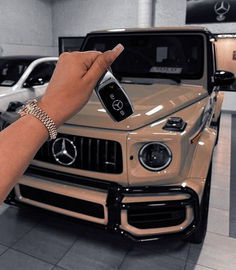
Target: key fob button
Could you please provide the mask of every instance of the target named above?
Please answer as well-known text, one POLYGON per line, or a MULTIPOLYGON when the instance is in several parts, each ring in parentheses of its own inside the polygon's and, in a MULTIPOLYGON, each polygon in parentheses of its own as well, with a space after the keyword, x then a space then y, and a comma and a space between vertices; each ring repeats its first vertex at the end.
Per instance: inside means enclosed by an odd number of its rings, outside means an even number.
POLYGON ((112 100, 116 99, 115 98, 114 94, 110 94, 110 99, 112 100))

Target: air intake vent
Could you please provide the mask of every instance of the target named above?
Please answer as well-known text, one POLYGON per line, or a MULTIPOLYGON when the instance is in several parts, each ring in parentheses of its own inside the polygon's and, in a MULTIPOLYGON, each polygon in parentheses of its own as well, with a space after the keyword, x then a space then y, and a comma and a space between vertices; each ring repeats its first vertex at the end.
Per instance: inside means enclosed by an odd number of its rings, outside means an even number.
POLYGON ((118 142, 109 140, 98 139, 94 138, 77 136, 64 134, 58 134, 57 140, 50 141, 45 143, 38 152, 35 157, 36 160, 47 162, 59 165, 64 166, 85 170, 118 174, 122 172, 123 168, 122 163, 122 153, 121 146, 118 142))
POLYGON ((173 226, 181 224, 184 221, 186 217, 186 212, 185 207, 154 207, 150 208, 143 208, 132 210, 128 210, 128 223, 134 227, 141 229, 157 228, 173 226))
POLYGON ((20 192, 23 197, 28 199, 49 205, 75 212, 98 218, 104 218, 104 210, 102 205, 96 203, 83 200, 70 197, 63 195, 50 192, 34 188, 20 184, 20 192))

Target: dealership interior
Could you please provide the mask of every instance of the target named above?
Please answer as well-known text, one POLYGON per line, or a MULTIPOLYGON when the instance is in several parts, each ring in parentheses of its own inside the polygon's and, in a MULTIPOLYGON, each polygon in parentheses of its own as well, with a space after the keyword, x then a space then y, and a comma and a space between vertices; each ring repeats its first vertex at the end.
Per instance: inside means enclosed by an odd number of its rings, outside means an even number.
POLYGON ((139 270, 143 269, 168 270, 236 270, 236 165, 236 86, 234 75, 236 71, 236 2, 232 0, 23 0, 0 0, 0 134, 20 116, 15 110, 31 99, 41 97, 46 89, 55 68, 59 55, 64 52, 112 49, 118 43, 124 44, 124 51, 111 66, 114 76, 108 71, 98 87, 85 107, 58 129, 57 139, 45 142, 11 191, 0 206, 0 270, 139 270), (117 98, 118 90, 124 90, 123 94, 117 98), (105 113, 113 109, 115 114, 105 113), (132 104, 127 110, 128 102, 132 104))

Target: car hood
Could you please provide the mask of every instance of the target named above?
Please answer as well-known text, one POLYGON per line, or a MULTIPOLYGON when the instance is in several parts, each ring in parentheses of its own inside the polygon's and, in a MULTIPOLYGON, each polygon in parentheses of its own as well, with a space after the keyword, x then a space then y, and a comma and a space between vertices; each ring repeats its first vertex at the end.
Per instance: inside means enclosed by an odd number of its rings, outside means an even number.
POLYGON ((122 84, 133 104, 134 112, 130 117, 120 122, 114 122, 105 111, 102 106, 95 93, 93 93, 87 105, 77 114, 67 121, 68 124, 93 127, 100 128, 120 130, 134 130, 156 121, 173 113, 207 96, 207 91, 202 86, 190 85, 172 85, 158 84, 148 85, 122 84))

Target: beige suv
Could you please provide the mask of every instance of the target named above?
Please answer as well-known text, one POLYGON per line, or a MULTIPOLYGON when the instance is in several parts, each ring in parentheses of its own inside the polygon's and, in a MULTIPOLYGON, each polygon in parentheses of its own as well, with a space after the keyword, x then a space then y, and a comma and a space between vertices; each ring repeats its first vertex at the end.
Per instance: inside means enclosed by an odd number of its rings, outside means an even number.
POLYGON ((83 110, 60 127, 57 139, 44 144, 8 198, 6 202, 21 202, 102 225, 106 228, 138 240, 156 239, 163 236, 178 235, 194 242, 202 242, 206 230, 210 188, 212 155, 217 139, 223 95, 219 90, 219 85, 228 85, 234 81, 234 74, 224 71, 216 71, 214 48, 215 38, 207 29, 198 27, 179 27, 177 28, 123 29, 101 31, 88 34, 83 44, 83 50, 98 50, 103 51, 111 48, 118 43, 122 43, 125 49, 121 56, 112 65, 113 72, 126 90, 133 103, 135 113, 127 119, 118 123, 111 120, 94 94, 83 110))

